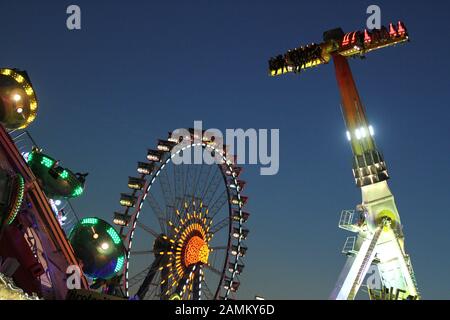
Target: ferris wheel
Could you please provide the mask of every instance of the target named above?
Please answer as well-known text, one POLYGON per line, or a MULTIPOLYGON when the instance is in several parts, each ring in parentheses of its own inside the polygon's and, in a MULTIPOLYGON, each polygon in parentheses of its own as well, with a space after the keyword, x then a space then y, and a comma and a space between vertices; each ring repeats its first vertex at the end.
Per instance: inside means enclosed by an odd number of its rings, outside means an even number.
POLYGON ((244 259, 247 249, 244 243, 250 231, 243 226, 250 215, 243 210, 248 198, 241 194, 246 182, 239 179, 242 168, 236 165, 233 157, 227 151, 225 146, 217 141, 213 135, 208 137, 203 133, 190 128, 185 134, 176 136, 170 133, 168 140, 158 140, 157 148, 148 150, 146 162, 139 162, 137 167, 138 177, 129 177, 128 183, 129 193, 122 193, 120 198, 121 212, 114 212, 114 223, 120 226, 120 234, 124 240, 126 251, 121 286, 125 296, 140 299, 234 299, 240 284, 239 277, 244 268, 244 259), (207 155, 217 160, 212 164, 202 163, 197 165, 180 159, 191 159, 194 154, 207 155))

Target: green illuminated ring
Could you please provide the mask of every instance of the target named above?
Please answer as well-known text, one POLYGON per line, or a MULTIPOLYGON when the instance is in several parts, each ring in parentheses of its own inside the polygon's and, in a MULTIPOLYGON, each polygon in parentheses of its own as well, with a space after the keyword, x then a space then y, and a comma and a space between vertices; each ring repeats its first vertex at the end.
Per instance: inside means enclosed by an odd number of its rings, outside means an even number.
MULTIPOLYGON (((111 226, 106 231, 115 245, 123 244, 122 240, 116 230, 111 226)), ((117 274, 118 273, 123 269, 125 258, 125 254, 123 254, 117 258, 114 272, 117 274)), ((81 225, 97 225, 100 221, 100 219, 93 217, 85 217, 87 218, 83 218, 80 222, 81 225)), ((75 230, 76 226, 71 230, 70 234, 75 230)), ((104 224, 106 222, 102 220, 104 224)))
POLYGON ((21 87, 25 92, 29 100, 30 109, 30 113, 27 119, 25 124, 18 129, 24 129, 36 119, 37 113, 38 105, 35 93, 30 83, 26 80, 27 79, 15 71, 11 69, 7 68, 0 69, 0 74, 6 76, 13 78, 21 87))
POLYGON ((18 213, 23 201, 24 197, 24 193, 25 185, 23 177, 19 175, 15 178, 17 178, 18 189, 15 197, 15 200, 9 215, 7 219, 7 223, 10 224, 14 221, 18 213))

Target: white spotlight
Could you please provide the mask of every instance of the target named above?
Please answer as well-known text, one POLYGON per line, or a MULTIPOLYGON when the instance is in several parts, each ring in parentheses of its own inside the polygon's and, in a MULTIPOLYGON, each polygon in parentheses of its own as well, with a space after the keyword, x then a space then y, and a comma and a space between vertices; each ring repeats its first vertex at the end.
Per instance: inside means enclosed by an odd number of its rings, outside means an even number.
POLYGON ((15 102, 19 102, 21 100, 21 96, 18 94, 14 94, 12 98, 15 102))
POLYGON ((362 127, 361 126, 360 131, 362 138, 365 138, 366 136, 366 131, 364 127, 362 127))

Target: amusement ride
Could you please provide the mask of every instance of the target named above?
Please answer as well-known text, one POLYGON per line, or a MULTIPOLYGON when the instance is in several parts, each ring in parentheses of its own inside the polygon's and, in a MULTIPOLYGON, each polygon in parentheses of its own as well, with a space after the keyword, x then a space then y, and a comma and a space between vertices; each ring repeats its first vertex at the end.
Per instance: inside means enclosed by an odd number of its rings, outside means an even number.
POLYGON ((0 280, 0 296, 28 299, 64 299, 78 296, 107 298, 180 300, 189 299, 235 299, 240 285, 239 277, 244 269, 244 259, 247 249, 244 243, 250 230, 244 227, 250 213, 243 210, 248 198, 242 195, 246 182, 239 179, 243 168, 235 165, 235 157, 213 136, 192 129, 181 135, 160 139, 155 149, 149 149, 145 158, 137 163, 136 175, 128 179, 128 193, 121 193, 119 203, 122 209, 114 213, 111 224, 97 217, 79 218, 70 201, 84 193, 87 174, 75 173, 39 148, 26 127, 36 119, 38 105, 37 98, 27 73, 21 70, 5 68, 0 70, 0 205, 0 280), (191 152, 206 153, 217 160, 211 164, 190 164, 179 160, 191 152), (78 288, 69 288, 68 282, 71 275, 67 271, 70 266, 77 266, 81 272, 78 288))
POLYGON ((341 109, 347 129, 346 135, 353 151, 353 173, 356 185, 361 189, 362 202, 356 206, 356 210, 342 210, 339 227, 358 234, 347 238, 342 251, 347 257, 347 262, 329 299, 354 300, 371 265, 376 266, 382 284, 380 288, 368 288, 370 298, 380 300, 414 300, 420 297, 410 257, 405 250, 403 228, 394 199, 387 182, 389 177, 383 156, 375 144, 374 129, 368 119, 356 87, 348 61, 349 58, 364 58, 367 53, 380 49, 408 42, 409 38, 404 22, 400 22, 372 30, 355 31, 346 33, 340 28, 327 31, 323 34, 323 43, 313 44, 296 48, 269 60, 269 76, 275 76, 287 73, 300 73, 306 69, 329 63, 332 59, 341 96, 341 109))
MULTIPOLYGON (((245 265, 248 213, 245 209, 248 198, 242 194, 246 183, 241 178, 242 169, 227 148, 212 135, 192 129, 181 133, 170 132, 167 138, 158 140, 155 149, 148 149, 143 159, 138 160, 135 173, 128 177, 127 188, 121 195, 110 223, 98 217, 79 217, 70 202, 84 194, 87 174, 72 171, 39 147, 26 129, 37 117, 38 101, 29 76, 25 71, 11 68, 0 68, 0 299, 67 299, 79 296, 102 299, 167 300, 235 299, 245 265), (207 155, 215 160, 211 163, 196 164, 189 160, 192 154, 207 155), (75 289, 67 284, 76 274, 67 272, 74 266, 81 271, 75 289)), ((410 41, 404 24, 399 22, 386 28, 345 33, 339 28, 325 32, 322 43, 299 47, 269 60, 269 75, 276 76, 287 73, 297 73, 333 60, 342 102, 342 110, 353 155, 353 172, 356 185, 361 189, 362 201, 355 209, 342 211, 339 227, 358 234, 347 238, 343 252, 348 258, 330 299, 355 299, 371 264, 376 266, 382 281, 382 288, 369 288, 370 299, 419 299, 420 295, 409 255, 405 251, 403 229, 394 198, 387 184, 388 175, 385 161, 374 140, 374 130, 368 119, 354 82, 348 59, 365 56, 368 52, 410 41)))

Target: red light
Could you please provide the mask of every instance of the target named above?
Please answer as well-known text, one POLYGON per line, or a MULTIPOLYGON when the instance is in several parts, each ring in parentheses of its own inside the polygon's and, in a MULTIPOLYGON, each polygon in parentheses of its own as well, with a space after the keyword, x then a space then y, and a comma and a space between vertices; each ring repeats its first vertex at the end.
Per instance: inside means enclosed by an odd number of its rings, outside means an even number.
POLYGON ((353 45, 356 41, 356 32, 353 32, 353 34, 351 42, 353 45))
POLYGON ((368 31, 366 30, 368 29, 365 29, 364 34, 364 42, 366 43, 370 43, 372 40, 370 36, 368 31))
POLYGON ((391 37, 393 37, 397 36, 397 33, 392 23, 390 23, 389 28, 389 33, 391 37))
POLYGON ((342 46, 345 46, 349 44, 349 39, 350 33, 347 33, 344 37, 343 39, 342 46))
POLYGON ((399 21, 398 24, 398 33, 400 36, 404 36, 406 33, 406 29, 403 23, 404 22, 399 21))
POLYGON ((350 44, 354 44, 356 41, 357 32, 348 32, 344 37, 342 42, 342 46, 344 47, 350 44))

